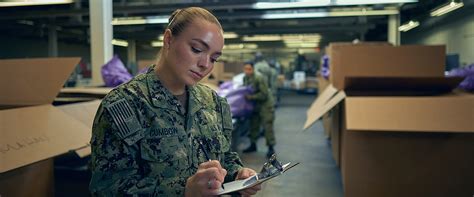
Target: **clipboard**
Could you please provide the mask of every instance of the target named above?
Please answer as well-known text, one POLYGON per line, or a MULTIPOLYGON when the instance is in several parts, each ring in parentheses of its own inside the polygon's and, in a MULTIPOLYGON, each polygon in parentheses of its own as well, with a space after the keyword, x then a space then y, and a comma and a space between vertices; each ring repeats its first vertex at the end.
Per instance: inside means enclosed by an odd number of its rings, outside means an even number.
POLYGON ((261 174, 262 173, 259 173, 246 179, 233 181, 231 182, 225 183, 224 186, 225 189, 221 189, 217 195, 221 195, 246 189, 254 186, 258 184, 262 183, 279 176, 281 175, 290 169, 299 164, 299 162, 297 163, 291 164, 291 162, 290 162, 283 165, 282 164, 283 169, 282 171, 278 171, 275 173, 270 174, 270 175, 263 178, 259 178, 261 174))

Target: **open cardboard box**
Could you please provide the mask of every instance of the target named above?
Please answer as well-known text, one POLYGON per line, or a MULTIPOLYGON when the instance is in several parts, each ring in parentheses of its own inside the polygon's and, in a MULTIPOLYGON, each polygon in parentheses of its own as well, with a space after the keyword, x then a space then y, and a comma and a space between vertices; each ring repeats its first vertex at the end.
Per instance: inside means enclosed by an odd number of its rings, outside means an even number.
POLYGON ((0 161, 0 195, 5 196, 53 196, 53 163, 50 158, 87 146, 90 139, 90 129, 83 123, 59 109, 50 105, 78 62, 81 58, 40 58, 36 59, 0 60, 0 93, 0 106, 4 110, 0 110, 0 161))
MULTIPOLYGON (((345 196, 454 196, 470 196, 474 194, 474 147, 474 95, 450 93, 434 96, 365 96, 360 92, 354 97, 349 90, 339 91, 330 84, 314 102, 307 112, 307 120, 304 127, 305 130, 330 110, 336 110, 340 119, 334 123, 340 128, 332 128, 332 140, 337 139, 333 146, 335 158, 341 165, 345 196)), ((434 84, 444 84, 448 83, 439 82, 434 84)))
POLYGON ((341 90, 345 89, 344 85, 346 77, 417 77, 421 76, 426 77, 432 77, 443 76, 444 72, 445 56, 445 46, 429 46, 415 45, 393 46, 383 43, 365 43, 359 44, 337 43, 331 43, 328 48, 328 52, 330 59, 330 81, 336 89, 341 90))

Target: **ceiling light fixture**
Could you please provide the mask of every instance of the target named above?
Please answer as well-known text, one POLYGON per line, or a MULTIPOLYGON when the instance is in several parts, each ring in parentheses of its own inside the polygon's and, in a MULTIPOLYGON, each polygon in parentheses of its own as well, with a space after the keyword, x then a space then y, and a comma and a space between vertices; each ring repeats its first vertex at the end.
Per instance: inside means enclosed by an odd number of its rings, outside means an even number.
POLYGON ((224 32, 223 36, 224 36, 225 39, 230 39, 237 38, 240 36, 234 32, 224 32))
POLYGON ((241 39, 244 41, 248 41, 252 42, 257 41, 278 41, 282 40, 281 36, 279 35, 258 35, 256 36, 245 36, 241 39))
POLYGON ((457 9, 462 7, 464 6, 463 2, 455 3, 457 2, 451 1, 450 3, 440 7, 432 11, 430 14, 432 17, 435 16, 440 16, 457 9))
POLYGON ((258 48, 258 45, 256 44, 251 43, 247 44, 230 44, 224 45, 224 49, 228 50, 229 49, 254 49, 258 48))
POLYGON ((168 16, 152 16, 148 17, 128 17, 114 18, 112 21, 112 25, 133 25, 152 24, 167 24, 168 22, 168 16))
POLYGON ((128 47, 128 43, 129 44, 127 41, 119 39, 112 39, 111 44, 112 42, 112 45, 120 46, 124 47, 128 47))
POLYGON ((251 9, 274 9, 295 8, 318 7, 338 6, 357 5, 362 5, 383 4, 387 4, 410 3, 415 3, 419 0, 320 0, 316 1, 306 0, 299 0, 301 1, 287 2, 259 2, 252 4, 251 9))
POLYGON ((163 42, 161 41, 152 41, 151 44, 152 47, 162 47, 163 46, 163 42))
POLYGON ((0 7, 5 7, 24 6, 28 6, 43 5, 62 4, 69 4, 75 2, 72 0, 11 0, 7 1, 1 1, 0 3, 0 7))
POLYGON ((273 9, 290 8, 294 8, 313 7, 318 7, 327 6, 331 5, 331 0, 320 0, 316 1, 309 2, 309 1, 289 2, 258 2, 253 4, 251 8, 254 9, 273 9))
POLYGON ((390 4, 409 3, 415 3, 419 1, 417 0, 335 0, 335 5, 343 6, 348 5, 364 5, 381 4, 390 4))
POLYGON ((399 11, 395 9, 375 10, 370 10, 362 9, 360 10, 338 11, 331 11, 309 12, 304 12, 282 13, 267 13, 260 16, 261 19, 286 19, 291 18, 289 19, 300 18, 311 18, 330 17, 334 17, 357 16, 364 16, 387 15, 394 15, 399 14, 399 11))
POLYGON ((409 22, 402 25, 398 28, 399 31, 406 32, 420 25, 421 24, 417 21, 410 20, 409 22))

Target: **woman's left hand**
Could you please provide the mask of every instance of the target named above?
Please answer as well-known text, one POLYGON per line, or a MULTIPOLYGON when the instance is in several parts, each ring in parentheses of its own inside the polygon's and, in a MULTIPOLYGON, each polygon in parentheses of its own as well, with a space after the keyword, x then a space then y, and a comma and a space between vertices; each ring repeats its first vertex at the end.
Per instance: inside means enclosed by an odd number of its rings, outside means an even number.
MULTIPOLYGON (((257 173, 253 170, 249 168, 244 168, 240 169, 236 177, 236 180, 246 179, 247 178, 256 174, 257 173)), ((249 196, 254 195, 260 190, 262 189, 261 184, 258 184, 254 186, 241 191, 239 192, 244 196, 249 196)))

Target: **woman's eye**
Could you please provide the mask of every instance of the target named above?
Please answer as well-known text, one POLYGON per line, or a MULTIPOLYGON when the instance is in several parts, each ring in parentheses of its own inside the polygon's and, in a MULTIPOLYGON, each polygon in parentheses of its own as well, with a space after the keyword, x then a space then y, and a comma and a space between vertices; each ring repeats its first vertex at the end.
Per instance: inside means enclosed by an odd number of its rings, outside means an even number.
POLYGON ((194 53, 199 53, 203 51, 199 49, 194 47, 191 47, 191 48, 194 53))

